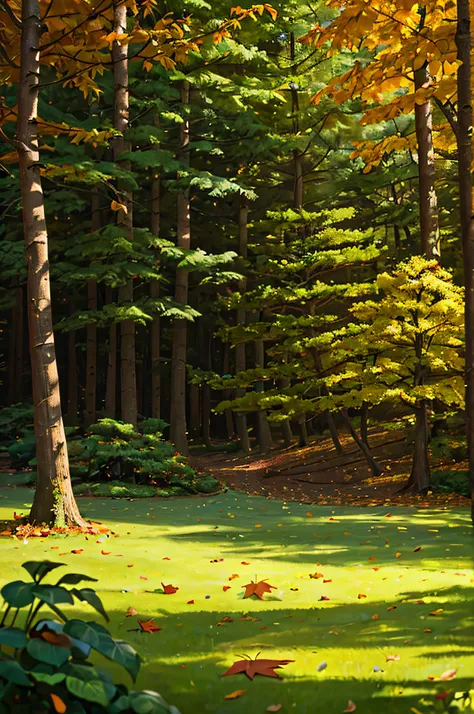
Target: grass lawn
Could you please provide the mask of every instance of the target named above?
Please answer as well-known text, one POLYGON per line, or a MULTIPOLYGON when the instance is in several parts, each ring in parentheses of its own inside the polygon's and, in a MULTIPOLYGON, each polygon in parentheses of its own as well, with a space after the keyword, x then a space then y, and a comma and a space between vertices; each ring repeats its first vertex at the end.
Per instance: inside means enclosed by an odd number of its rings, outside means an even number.
MULTIPOLYGON (((434 697, 446 691, 461 692, 474 687, 474 538, 467 509, 457 512, 392 508, 366 508, 314 506, 231 493, 206 499, 114 501, 79 499, 84 517, 105 522, 118 535, 97 543, 95 539, 53 537, 22 542, 0 537, 0 584, 25 577, 21 562, 44 558, 63 561, 71 572, 82 572, 98 578, 97 589, 111 617, 111 634, 127 639, 146 659, 137 685, 158 691, 184 714, 263 713, 269 705, 281 705, 281 714, 340 714, 352 699, 360 713, 380 714, 445 711, 443 701, 434 697), (296 660, 281 670, 281 681, 257 676, 253 682, 242 675, 219 677, 243 653, 254 657, 260 652, 263 658, 296 660), (265 600, 242 599, 242 586, 256 577, 277 586, 265 600), (124 618, 129 605, 138 610, 141 621, 152 617, 162 630, 151 635, 135 631, 137 618, 124 618), (162 582, 180 587, 174 595, 159 594, 162 582), (429 680, 456 668, 456 677, 448 681, 429 680), (226 702, 225 695, 242 688, 247 691, 238 699, 226 702), (325 660, 327 668, 318 673, 317 666, 325 660), (387 656, 399 656, 399 660, 386 662, 387 656), (217 625, 226 616, 234 621, 217 625), (240 620, 245 614, 257 619, 240 620), (83 547, 81 555, 70 552, 83 547), (309 578, 319 572, 323 577, 309 578)), ((12 518, 13 510, 26 513, 33 491, 19 488, 0 490, 0 519, 12 518)), ((97 619, 86 607, 80 613, 88 619, 97 619)))

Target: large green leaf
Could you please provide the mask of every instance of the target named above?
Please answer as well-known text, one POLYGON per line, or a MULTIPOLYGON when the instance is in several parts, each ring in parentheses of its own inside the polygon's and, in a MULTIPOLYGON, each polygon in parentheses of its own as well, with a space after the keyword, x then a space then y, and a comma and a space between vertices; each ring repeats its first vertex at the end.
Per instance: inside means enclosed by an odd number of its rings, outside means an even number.
POLYGON ((28 677, 27 674, 16 660, 0 660, 0 677, 9 682, 22 686, 31 687, 32 683, 28 677))
POLYGON ((35 586, 35 582, 28 583, 18 580, 9 583, 2 588, 1 593, 2 596, 7 603, 13 607, 18 608, 22 608, 31 605, 34 599, 33 590, 35 586))
POLYGON ((66 563, 61 563, 49 561, 29 561, 22 564, 22 567, 25 568, 32 578, 38 583, 50 572, 55 569, 59 567, 64 567, 66 563))
POLYGON ((71 654, 70 648, 61 647, 53 645, 39 638, 33 638, 28 641, 27 647, 27 651, 32 657, 38 661, 58 667, 62 665, 67 661, 71 654))
POLYGON ((136 714, 179 714, 177 709, 168 705, 164 699, 158 693, 151 691, 144 691, 138 692, 134 691, 130 691, 129 696, 132 709, 136 714))
POLYGON ((101 679, 93 668, 82 665, 69 665, 67 669, 66 686, 70 693, 84 700, 97 703, 105 707, 109 704, 109 699, 104 684, 101 679))
POLYGON ((48 674, 43 672, 32 671, 31 673, 34 678, 38 681, 43 682, 51 686, 54 686, 62 682, 66 678, 66 674, 60 672, 52 674, 48 674))
POLYGON ((16 648, 22 648, 26 646, 27 642, 26 634, 22 629, 18 628, 10 627, 0 628, 0 645, 5 645, 10 646, 16 648))
POLYGON ((117 700, 110 705, 109 710, 110 714, 121 714, 121 712, 128 711, 130 708, 130 702, 129 695, 124 695, 120 696, 117 700))
POLYGON ((97 582, 97 579, 86 575, 73 573, 69 573, 63 576, 62 576, 60 580, 56 583, 57 586, 64 585, 76 585, 80 583, 85 581, 90 582, 97 582))
POLYGON ((119 640, 114 640, 105 628, 93 622, 86 622, 79 620, 69 620, 65 625, 63 631, 70 636, 83 642, 89 645, 95 650, 109 659, 122 665, 130 674, 135 681, 140 667, 140 658, 134 649, 126 642, 119 640))
POLYGON ((110 620, 97 593, 92 589, 88 588, 78 589, 74 588, 71 592, 75 596, 81 601, 86 602, 94 608, 98 612, 102 615, 107 622, 110 620))
POLYGON ((49 605, 54 605, 66 603, 67 604, 73 604, 74 600, 70 592, 66 588, 50 585, 36 585, 32 591, 35 597, 49 605))

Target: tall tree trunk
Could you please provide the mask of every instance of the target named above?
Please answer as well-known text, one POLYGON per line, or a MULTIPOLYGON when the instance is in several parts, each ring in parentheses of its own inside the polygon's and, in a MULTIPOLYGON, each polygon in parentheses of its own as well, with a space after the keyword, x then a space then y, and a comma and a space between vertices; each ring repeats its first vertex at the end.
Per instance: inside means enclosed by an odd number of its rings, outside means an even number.
POLYGON ((198 384, 190 384, 189 389, 189 430, 193 437, 199 437, 201 433, 201 390, 198 384))
POLYGON ((457 22, 456 43, 458 50, 458 58, 462 63, 458 69, 458 161, 461 229, 464 271, 465 293, 465 372, 466 394, 465 405, 469 468, 472 502, 472 519, 474 523, 474 228, 472 175, 471 171, 473 155, 472 146, 472 128, 473 118, 471 76, 471 20, 469 0, 457 0, 457 22))
MULTIPOLYGON (((65 419, 66 426, 77 426, 78 408, 78 386, 76 340, 76 332, 72 329, 68 334, 68 377, 67 400, 67 407, 65 419)), ((76 311, 76 304, 74 300, 70 304, 71 315, 76 311)))
POLYGON ((416 413, 413 456, 411 473, 408 481, 406 485, 402 490, 412 490, 417 493, 426 494, 430 486, 431 479, 431 475, 428 455, 429 435, 428 416, 427 412, 428 408, 428 401, 422 400, 416 409, 416 413))
MULTIPOLYGON (((106 388, 104 416, 112 419, 116 419, 116 404, 117 382, 117 324, 112 324, 109 329, 108 352, 106 383, 106 388)), ((106 304, 112 304, 114 301, 112 288, 106 287, 106 304)))
MULTIPOLYGON (((202 407, 202 437, 206 448, 210 449, 212 445, 211 442, 211 386, 206 382, 204 382, 201 387, 202 407)), ((204 339, 204 347, 203 351, 206 355, 204 367, 211 372, 212 370, 212 330, 206 329, 203 335, 204 339)))
POLYGON ((10 333, 12 337, 9 342, 9 378, 8 403, 13 404, 21 402, 22 396, 23 362, 24 319, 24 291, 23 287, 20 283, 20 274, 16 276, 15 303, 11 311, 11 329, 10 333))
MULTIPOLYGON (((421 246, 422 253, 429 259, 440 258, 440 238, 438 216, 437 196, 435 186, 435 161, 432 134, 432 109, 430 99, 422 103, 415 103, 415 122, 417 141, 418 155, 419 193, 421 246)), ((415 90, 428 86, 430 79, 427 61, 425 64, 414 72, 415 84, 415 90)), ((425 10, 421 5, 422 28, 424 23, 425 10)))
POLYGON ((361 426, 360 430, 361 436, 362 441, 369 447, 368 436, 368 406, 367 402, 363 402, 361 408, 360 416, 361 422, 361 426))
MULTIPOLYGON (((189 454, 188 447, 186 417, 187 352, 187 319, 177 319, 173 321, 172 338, 171 408, 170 429, 170 438, 179 452, 185 455, 189 454)), ((180 248, 189 249, 191 244, 190 204, 190 196, 189 189, 179 191, 177 199, 177 244, 180 248)), ((175 297, 176 301, 184 306, 188 304, 188 295, 189 275, 187 270, 177 269, 176 276, 175 297)), ((189 118, 186 116, 180 127, 181 160, 189 166, 190 158, 189 152, 190 132, 189 118)), ((185 110, 189 106, 190 94, 190 85, 186 79, 181 85, 181 102, 185 110)))
MULTIPOLYGON (((16 371, 16 339, 11 338, 9 342, 8 351, 8 389, 7 404, 11 405, 16 403, 16 381, 15 377, 16 371)), ((10 315, 11 315, 9 329, 11 335, 15 336, 15 330, 17 310, 16 302, 15 305, 11 308, 10 315)))
POLYGON ((28 316, 37 465, 37 485, 29 520, 36 523, 53 523, 84 526, 85 522, 80 515, 74 496, 70 476, 67 446, 61 410, 60 391, 52 319, 48 241, 40 167, 40 158, 37 131, 37 114, 40 73, 40 46, 42 27, 39 0, 23 0, 20 60, 20 81, 18 93, 18 113, 17 136, 26 260, 28 272, 27 291, 28 316))
MULTIPOLYGON (((97 326, 95 321, 87 325, 86 342, 86 377, 85 392, 84 427, 86 431, 90 426, 96 422, 96 404, 97 382, 97 326)), ((98 188, 93 188, 92 193, 91 205, 92 211, 92 232, 97 232, 100 228, 100 202, 98 188)), ((97 284, 95 280, 89 280, 87 286, 87 301, 88 311, 97 311, 97 284)))
MULTIPOLYGON (((130 149, 129 142, 125 141, 124 134, 129 126, 129 105, 128 44, 114 39, 112 48, 114 83, 114 127, 120 134, 114 141, 114 159, 117 163, 120 154, 130 149)), ((123 320, 120 324, 121 341, 120 346, 121 417, 124 422, 137 426, 137 401, 135 324, 133 320, 123 320)), ((119 225, 123 226, 127 239, 133 242, 133 210, 132 195, 130 191, 122 189, 119 182, 119 203, 125 206, 123 210, 118 211, 117 221, 119 225)), ((114 7, 114 26, 113 31, 119 35, 127 33, 126 21, 127 13, 126 5, 116 3, 114 7)), ((130 279, 119 288, 118 301, 120 305, 133 305, 133 280, 130 279)), ((126 170, 130 168, 129 162, 120 161, 120 166, 126 170)))
MULTIPOLYGON (((151 328, 151 388, 152 392, 151 399, 151 413, 153 418, 160 418, 161 413, 161 332, 160 317, 155 314, 151 328)), ((160 227, 161 211, 160 202, 161 196, 160 177, 156 174, 152 180, 152 207, 151 230, 154 236, 159 237, 160 233, 160 227)), ((152 280, 150 286, 150 295, 152 299, 158 299, 160 295, 160 284, 158 280, 152 280)))
MULTIPOLYGON (((233 413, 231 409, 227 409, 225 412, 226 429, 227 433, 227 438, 230 440, 234 439, 235 434, 234 430, 234 426, 233 413)), ((223 346, 223 369, 222 373, 225 375, 229 375, 230 363, 230 348, 229 343, 225 342, 223 346)), ((230 400, 230 390, 225 390, 223 394, 223 400, 230 400)))
MULTIPOLYGON (((248 205, 245 197, 241 197, 239 211, 239 255, 246 261, 248 252, 248 205)), ((235 412, 236 427, 241 449, 244 453, 250 453, 250 446, 247 419, 247 415, 243 412, 235 412)), ((245 343, 236 344, 235 353, 235 365, 236 373, 242 372, 246 370, 246 347, 245 343)), ((242 308, 237 309, 237 325, 246 325, 246 311, 242 308)), ((247 289, 247 282, 244 277, 239 283, 239 291, 241 295, 244 295, 247 289)), ((245 389, 237 389, 235 393, 236 399, 245 396, 245 389)))
MULTIPOLYGON (((266 453, 272 449, 273 445, 272 435, 265 410, 259 410, 257 414, 258 440, 260 451, 262 453, 266 453)), ((258 369, 264 367, 264 343, 262 338, 254 342, 255 350, 255 367, 258 369)), ((257 392, 264 392, 264 383, 262 381, 256 383, 255 388, 257 392)))

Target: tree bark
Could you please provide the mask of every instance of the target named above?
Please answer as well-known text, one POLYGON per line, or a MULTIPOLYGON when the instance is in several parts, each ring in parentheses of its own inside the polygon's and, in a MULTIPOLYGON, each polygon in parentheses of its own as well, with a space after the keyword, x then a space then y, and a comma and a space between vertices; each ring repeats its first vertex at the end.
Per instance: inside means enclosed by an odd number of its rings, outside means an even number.
POLYGON ((189 391, 189 414, 190 426, 189 430, 193 437, 199 437, 201 433, 201 390, 198 384, 190 384, 189 391))
MULTIPOLYGON (((161 413, 161 330, 160 317, 155 314, 151 328, 151 387, 152 391, 151 402, 151 413, 153 418, 160 418, 161 413)), ((160 233, 161 207, 160 209, 161 194, 160 177, 156 174, 152 180, 152 207, 151 230, 154 236, 159 237, 160 233)), ((158 280, 152 280, 150 286, 150 295, 152 299, 157 299, 160 295, 160 284, 158 280)))
POLYGON ((369 447, 362 441, 352 423, 346 409, 342 409, 341 413, 349 429, 351 436, 365 457, 373 475, 378 476, 382 475, 383 470, 379 463, 374 458, 369 447))
MULTIPOLYGON (((86 377, 85 392, 84 427, 86 432, 90 426, 96 422, 96 404, 97 382, 97 326, 95 322, 87 324, 86 345, 86 377)), ((92 212, 92 232, 97 232, 100 228, 100 202, 98 189, 94 188, 92 192, 92 200, 91 204, 92 212)), ((97 311, 97 284, 95 280, 89 280, 87 286, 87 301, 88 311, 97 311)))
MULTIPOLYGON (((67 400, 67 409, 64 423, 68 426, 77 426, 78 406, 78 386, 77 365, 76 342, 76 332, 72 329, 68 334, 68 377, 67 400)), ((70 311, 72 315, 76 309, 75 301, 71 301, 70 311)))
POLYGON ((411 473, 408 481, 406 485, 402 490, 412 490, 416 493, 426 494, 429 488, 431 480, 431 475, 428 454, 429 436, 429 432, 427 411, 428 405, 426 400, 422 400, 416 411, 414 447, 411 473))
POLYGON ((369 447, 368 436, 368 404, 365 402, 362 403, 360 416, 361 422, 361 426, 360 430, 361 436, 362 441, 369 447))
MULTIPOLYGON (((257 418, 258 440, 260 451, 262 453, 268 453, 273 447, 273 441, 271 432, 267 417, 266 411, 261 410, 257 412, 257 418)), ((255 350, 255 368, 264 368, 264 343, 262 338, 254 342, 255 350)), ((264 383, 262 381, 256 383, 255 388, 257 392, 264 392, 264 383)))
POLYGON ((9 378, 8 403, 13 404, 21 402, 22 396, 23 362, 24 317, 24 292, 23 287, 20 283, 20 275, 18 274, 16 280, 16 285, 15 292, 16 300, 11 312, 11 333, 12 337, 9 343, 9 378))
POLYGON ((84 526, 85 522, 80 515, 74 496, 70 477, 68 454, 61 410, 60 391, 53 328, 47 230, 40 170, 40 158, 37 131, 37 114, 40 74, 40 47, 42 24, 39 0, 23 0, 20 60, 20 81, 18 93, 18 112, 17 135, 26 261, 28 270, 27 289, 28 316, 37 466, 37 485, 29 520, 35 523, 59 524, 84 526))
MULTIPOLYGON (((106 390, 104 416, 112 419, 116 419, 116 404, 117 382, 117 324, 112 324, 109 329, 108 359, 107 363, 106 390)), ((113 289, 107 286, 106 291, 106 304, 111 304, 114 302, 113 297, 113 289)))
MULTIPOLYGON (((432 113, 431 102, 427 100, 421 104, 415 102, 415 122, 418 151, 419 195, 421 248, 422 253, 429 259, 440 259, 440 235, 439 230, 437 196, 435 186, 435 161, 432 134, 432 113)), ((428 62, 415 72, 415 89, 420 89, 428 84, 429 80, 428 62)))
MULTIPOLYGON (((128 44, 114 39, 112 48, 114 83, 114 128, 121 133, 114 141, 114 160, 118 162, 120 154, 130 149, 129 143, 125 140, 124 135, 129 126, 129 92, 128 61, 128 44)), ((120 346, 120 376, 121 398, 121 417, 124 422, 137 426, 137 401, 135 324, 133 320, 127 319, 120 322, 121 341, 120 346)), ((119 180, 119 203, 125 206, 123 210, 118 211, 117 224, 123 226, 127 239, 133 242, 133 198, 130 191, 121 189, 119 180)), ((123 4, 114 4, 114 24, 113 31, 119 35, 127 33, 126 23, 127 7, 123 4)), ((131 279, 119 288, 118 300, 119 304, 128 306, 133 304, 133 280, 131 279)), ((129 169, 131 165, 123 160, 119 162, 122 168, 129 169)))
MULTIPOLYGON (((234 439, 235 434, 234 430, 234 426, 233 413, 231 409, 227 409, 225 412, 225 416, 227 436, 229 440, 234 439)), ((228 376, 230 367, 229 365, 230 359, 230 350, 229 343, 224 343, 223 348, 223 374, 228 376)), ((223 394, 224 400, 230 400, 230 390, 225 390, 223 394)))
POLYGON ((456 43, 458 51, 458 58, 462 63, 458 69, 457 83, 458 89, 458 173, 460 201, 460 214, 465 290, 465 372, 466 394, 465 405, 469 468, 472 502, 472 519, 474 523, 474 228, 472 175, 471 171, 473 155, 472 146, 472 124, 473 120, 471 74, 471 20, 469 0, 457 0, 457 20, 456 43))
MULTIPOLYGON (((177 319, 173 321, 172 338, 171 395, 170 438, 179 452, 185 455, 189 454, 187 435, 186 412, 187 356, 187 319, 177 319)), ((179 191, 177 201, 177 244, 180 248, 189 249, 191 244, 190 206, 190 196, 189 189, 179 191)), ((184 307, 188 302, 189 271, 177 269, 176 273, 175 300, 184 307)), ((186 116, 180 127, 180 138, 182 161, 189 166, 190 160, 189 150, 190 134, 190 125, 189 120, 186 116)), ((186 79, 181 85, 181 103, 185 109, 189 105, 190 95, 190 85, 186 79)))
MULTIPOLYGON (((248 252, 248 206, 246 198, 241 196, 239 211, 239 255, 246 261, 248 252)), ((243 412, 235 412, 236 427, 241 449, 244 453, 250 453, 250 446, 247 419, 247 415, 243 412)), ((245 343, 236 344, 235 353, 235 368, 237 374, 246 370, 246 347, 245 343)), ((237 311, 237 325, 246 325, 246 313, 245 309, 239 308, 237 311)), ((241 295, 244 295, 247 289, 247 282, 244 277, 239 283, 239 291, 241 295)), ((236 399, 245 396, 245 389, 237 389, 235 393, 236 399)))

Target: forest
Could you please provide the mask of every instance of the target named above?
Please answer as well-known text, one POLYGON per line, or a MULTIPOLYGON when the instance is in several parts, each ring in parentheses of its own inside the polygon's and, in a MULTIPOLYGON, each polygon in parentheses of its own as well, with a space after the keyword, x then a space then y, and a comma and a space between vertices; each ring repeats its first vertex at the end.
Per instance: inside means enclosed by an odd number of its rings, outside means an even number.
POLYGON ((415 713, 470 711, 473 688, 472 530, 474 507, 474 204, 471 3, 468 0, 279 0, 240 7, 226 0, 0 0, 0 546, 6 563, 18 569, 20 554, 10 548, 34 551, 34 561, 23 563, 34 583, 8 582, 9 573, 0 574, 6 608, 0 624, 0 711, 189 714, 311 710, 311 685, 321 687, 322 711, 415 713), (245 674, 263 685, 255 699, 245 689, 228 693, 208 670, 225 657, 199 633, 187 647, 205 654, 205 673, 180 671, 193 659, 168 658, 148 644, 160 638, 175 650, 177 633, 161 633, 149 613, 128 645, 117 638, 124 617, 143 615, 119 593, 139 593, 148 613, 157 611, 150 593, 166 596, 167 622, 186 623, 194 586, 204 627, 227 634, 234 627, 232 650, 255 654, 235 663, 224 675, 245 674), (370 662, 368 678, 350 687, 355 649, 385 651, 383 662, 400 662, 382 648, 421 648, 415 677, 399 665, 393 681, 377 684, 385 669, 370 662), (398 574, 407 549, 419 554, 402 566, 407 568, 405 586, 374 585, 380 608, 393 615, 392 635, 374 635, 379 615, 366 600, 367 577, 357 573, 356 563, 379 559, 384 567, 363 566, 374 579, 398 574), (114 563, 109 576, 118 589, 109 592, 96 558, 110 554, 138 560, 143 581, 152 571, 187 583, 133 591, 120 587, 134 572, 114 563), (292 616, 298 606, 311 622, 256 649, 240 621, 292 616), (403 615, 401 603, 430 603, 429 615, 445 620, 437 653, 403 629, 419 615, 403 615), (325 660, 313 663, 309 629, 321 627, 315 601, 334 616, 324 634, 346 631, 339 655, 325 650, 325 660), (143 692, 118 685, 85 660, 91 647, 136 678, 145 646, 143 692), (95 579, 110 616, 112 633, 61 613, 63 603, 90 606, 108 620, 104 604, 92 588, 64 588, 95 579), (51 548, 82 555, 94 577, 65 574, 56 585, 48 584, 54 568, 70 563, 45 560, 51 548), (249 560, 259 567, 243 598, 225 594, 249 560), (349 608, 368 608, 357 632, 346 630, 349 608), (216 602, 207 603, 220 562, 233 562, 219 582, 216 602), (380 557, 365 549, 374 533, 387 536, 380 557), (34 620, 40 607, 49 607, 62 623, 34 620), (163 560, 206 559, 167 570, 163 560), (325 594, 338 573, 344 592, 325 594), (284 695, 276 670, 288 666, 284 695), (322 675, 332 655, 340 671, 322 675), (203 703, 204 689, 217 693, 218 701, 203 703), (439 579, 436 584, 420 586, 422 573, 439 579), (442 675, 431 672, 447 657, 442 675))

